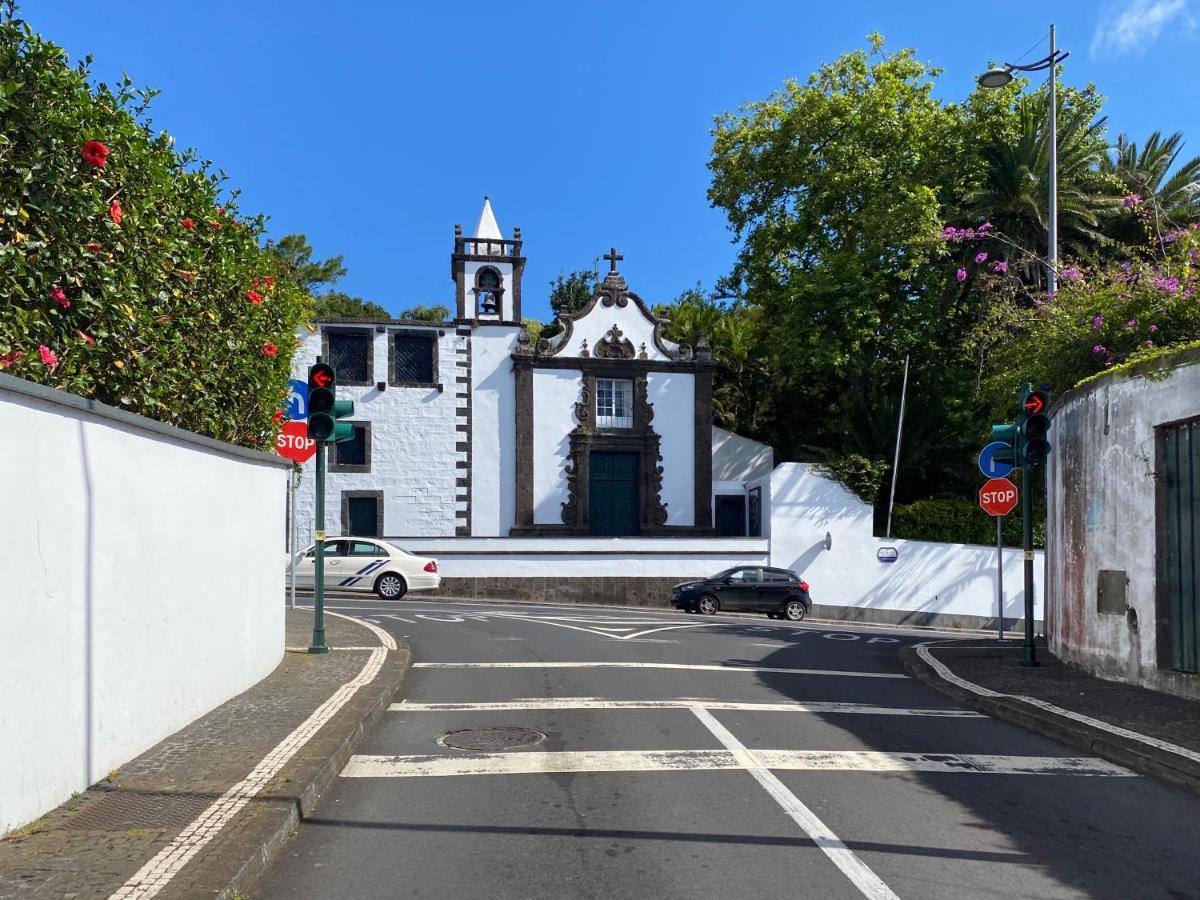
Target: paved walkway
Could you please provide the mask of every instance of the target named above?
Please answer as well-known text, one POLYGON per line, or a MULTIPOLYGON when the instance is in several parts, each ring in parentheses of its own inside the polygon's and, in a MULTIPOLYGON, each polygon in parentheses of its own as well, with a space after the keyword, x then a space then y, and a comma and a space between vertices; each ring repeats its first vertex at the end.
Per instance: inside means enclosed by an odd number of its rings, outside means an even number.
POLYGON ((1200 793, 1200 702, 1093 676, 1054 657, 1040 640, 1038 648, 1039 667, 1021 667, 1023 652, 1020 642, 991 640, 940 644, 936 641, 901 651, 908 672, 957 700, 1050 737, 1078 746, 1138 771, 1155 776, 1200 793))
MULTIPOLYGON (((310 810, 365 732, 391 701, 409 666, 410 654, 385 634, 348 619, 327 617, 327 643, 334 650, 325 656, 290 649, 276 670, 260 683, 150 749, 100 783, 0 842, 0 898, 127 898, 211 896, 240 889, 260 875, 296 825, 301 812, 310 810)), ((288 611, 286 643, 291 648, 305 647, 311 634, 311 611, 288 611)))

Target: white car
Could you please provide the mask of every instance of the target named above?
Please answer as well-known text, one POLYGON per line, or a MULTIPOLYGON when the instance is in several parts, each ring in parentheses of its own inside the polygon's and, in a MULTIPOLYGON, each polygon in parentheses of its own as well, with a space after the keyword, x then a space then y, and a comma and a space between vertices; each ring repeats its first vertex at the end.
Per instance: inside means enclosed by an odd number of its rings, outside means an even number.
MULTIPOLYGON (((436 560, 417 556, 381 540, 353 537, 327 538, 324 544, 324 583, 326 591, 361 591, 374 592, 384 599, 399 599, 410 591, 434 590, 440 586, 440 577, 436 560)), ((298 588, 314 589, 315 544, 306 549, 296 564, 296 584, 298 588)))

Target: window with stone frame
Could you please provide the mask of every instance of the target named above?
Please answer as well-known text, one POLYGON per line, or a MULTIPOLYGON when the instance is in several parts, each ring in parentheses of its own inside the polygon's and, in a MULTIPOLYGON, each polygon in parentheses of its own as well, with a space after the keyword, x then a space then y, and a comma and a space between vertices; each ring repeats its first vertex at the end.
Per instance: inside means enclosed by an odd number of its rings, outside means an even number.
POLYGON ((371 469, 371 435, 369 422, 354 422, 353 424, 354 435, 351 440, 336 443, 333 457, 330 461, 330 471, 341 473, 369 473, 371 469))
POLYGON ((339 383, 348 384, 371 384, 371 365, 373 334, 368 331, 356 329, 354 330, 327 330, 325 334, 327 348, 326 359, 336 372, 339 383))
POLYGON ((393 347, 392 383, 398 385, 428 386, 435 382, 436 361, 435 357, 436 339, 434 334, 414 333, 399 333, 394 336, 393 347))
POLYGON ((626 379, 596 378, 596 425, 600 428, 633 428, 633 381, 626 379))

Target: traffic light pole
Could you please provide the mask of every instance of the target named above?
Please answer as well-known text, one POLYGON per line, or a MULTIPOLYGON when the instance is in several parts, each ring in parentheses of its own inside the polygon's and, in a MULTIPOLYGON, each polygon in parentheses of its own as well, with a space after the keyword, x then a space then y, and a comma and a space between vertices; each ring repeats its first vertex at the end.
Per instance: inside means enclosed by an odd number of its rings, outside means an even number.
POLYGON ((329 651, 325 643, 324 614, 324 559, 325 527, 325 479, 326 451, 325 442, 318 440, 316 448, 315 487, 315 529, 314 610, 314 620, 312 641, 308 653, 321 654, 329 651))
POLYGON ((1036 648, 1034 640, 1034 576, 1032 486, 1033 467, 1027 464, 1021 467, 1022 477, 1023 537, 1024 559, 1024 610, 1025 628, 1024 657, 1020 664, 1025 667, 1035 667, 1040 665, 1036 657, 1036 648))

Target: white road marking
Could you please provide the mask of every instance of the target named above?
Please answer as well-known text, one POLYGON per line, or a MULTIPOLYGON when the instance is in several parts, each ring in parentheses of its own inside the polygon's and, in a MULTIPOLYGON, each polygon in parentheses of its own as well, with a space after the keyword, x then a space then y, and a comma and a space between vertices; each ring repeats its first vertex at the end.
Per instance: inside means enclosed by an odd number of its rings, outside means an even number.
POLYGON ((329 615, 362 624, 373 632, 382 645, 386 649, 394 651, 397 647, 394 638, 387 631, 372 624, 367 620, 339 614, 331 611, 329 615))
MULTIPOLYGON (((692 711, 726 749, 738 757, 740 762, 787 814, 847 877, 864 896, 876 900, 899 900, 882 879, 839 839, 836 834, 771 772, 757 751, 750 751, 727 729, 705 709, 695 705, 692 711)), ((826 753, 824 757, 828 759, 835 755, 826 753)))
POLYGON ((767 712, 857 714, 938 717, 969 719, 987 719, 985 715, 974 711, 957 708, 905 708, 846 702, 753 703, 694 698, 654 700, 617 700, 587 697, 549 699, 532 698, 493 702, 457 703, 415 703, 407 701, 392 704, 389 709, 394 712, 485 712, 529 710, 573 710, 596 709, 631 710, 690 709, 697 706, 712 710, 762 711, 767 712))
POLYGON ((689 750, 510 752, 421 755, 353 755, 341 774, 344 778, 445 777, 469 775, 706 770, 720 770, 752 768, 803 771, 830 771, 876 773, 914 773, 1031 775, 1070 775, 1112 777, 1139 777, 1134 773, 1099 759, 1080 757, 1027 757, 951 754, 892 753, 865 751, 775 750, 703 750, 689 750))
POLYGON ((1187 748, 1105 722, 1055 705, 1038 698, 1023 695, 1002 693, 988 689, 955 675, 945 664, 933 657, 929 650, 930 642, 917 645, 915 649, 919 657, 930 665, 945 680, 980 696, 1015 699, 1113 734, 1187 758, 1195 762, 1200 762, 1200 753, 1187 748))
POLYGON ((385 614, 380 617, 403 622, 409 624, 417 624, 416 620, 406 618, 393 614, 385 614))
MULTIPOLYGON (((245 778, 227 790, 111 895, 110 900, 148 900, 163 890, 197 853, 205 847, 279 772, 292 758, 333 716, 338 713, 360 688, 370 683, 379 672, 389 651, 397 649, 394 640, 382 629, 368 625, 384 642, 384 646, 373 648, 370 656, 358 674, 339 688, 290 734, 272 749, 245 778)), ((347 616, 341 616, 352 621, 361 621, 347 616)))
POLYGON ((413 668, 448 669, 493 668, 610 668, 665 669, 693 671, 710 671, 728 673, 765 673, 774 674, 851 677, 908 680, 905 674, 793 668, 645 662, 524 662, 418 662, 413 664, 413 668))
POLYGON ((460 623, 464 622, 463 617, 456 615, 449 614, 444 616, 440 615, 416 614, 416 618, 431 621, 445 623, 460 623))

